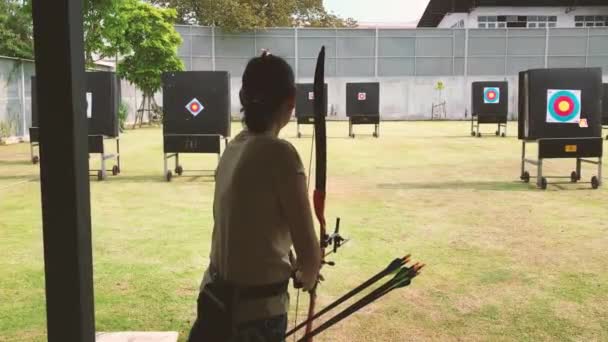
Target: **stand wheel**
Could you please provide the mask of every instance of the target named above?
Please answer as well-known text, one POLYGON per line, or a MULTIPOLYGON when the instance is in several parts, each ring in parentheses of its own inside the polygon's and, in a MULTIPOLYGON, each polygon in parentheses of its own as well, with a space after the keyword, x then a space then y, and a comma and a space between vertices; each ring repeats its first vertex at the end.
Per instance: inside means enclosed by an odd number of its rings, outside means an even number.
POLYGON ((598 189, 600 185, 599 180, 596 176, 593 176, 591 179, 591 184, 593 189, 598 189))
POLYGON ((525 183, 529 183, 530 179, 530 175, 528 171, 526 171, 520 176, 521 180, 525 183))
POLYGON ((165 176, 165 178, 167 182, 171 182, 173 175, 171 171, 168 171, 165 176))
POLYGON ((606 140, 608 140, 608 134, 606 137, 606 140))
POLYGON ((39 157, 37 156, 33 156, 31 160, 34 165, 39 163, 39 157))
POLYGON ((374 132, 373 135, 373 137, 378 138, 379 137, 378 133, 374 132))
POLYGON ((180 165, 178 165, 175 169, 175 173, 180 176, 183 174, 183 167, 180 165))
POLYGON ((473 137, 477 136, 476 135, 476 134, 473 130, 471 133, 472 138, 473 137))
POLYGON ((104 179, 103 171, 99 170, 97 173, 97 177, 98 181, 103 181, 104 179))
POLYGON ((540 188, 543 190, 546 190, 547 188, 548 183, 546 178, 542 176, 540 184, 540 188))
POLYGON ((350 136, 349 137, 351 138, 355 138, 355 134, 353 133, 348 135, 350 136))
POLYGON ((501 136, 501 137, 505 138, 503 137, 506 137, 506 133, 502 133, 501 136))
POLYGON ((580 178, 577 173, 576 171, 572 171, 571 175, 570 176, 571 178, 570 179, 572 183, 576 183, 580 178))
POLYGON ((495 131, 495 135, 498 136, 500 135, 500 132, 499 131, 495 131))
POLYGON ((114 176, 118 176, 116 175, 120 174, 120 168, 116 165, 114 165, 112 169, 112 175, 114 176))
POLYGON ((482 136, 480 132, 478 132, 477 135, 478 138, 481 138, 482 136))
POLYGON ((302 136, 302 135, 299 131, 297 134, 297 138, 301 138, 302 136))

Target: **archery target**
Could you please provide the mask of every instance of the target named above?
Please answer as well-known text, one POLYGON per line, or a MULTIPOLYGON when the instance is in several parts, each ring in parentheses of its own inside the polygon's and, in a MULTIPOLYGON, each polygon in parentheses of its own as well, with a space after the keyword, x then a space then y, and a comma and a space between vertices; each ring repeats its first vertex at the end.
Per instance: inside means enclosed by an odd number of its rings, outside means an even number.
POLYGON ((365 101, 366 99, 366 93, 362 92, 358 93, 358 100, 361 101, 365 101))
POLYGON ((92 118, 93 95, 91 92, 87 92, 86 95, 86 103, 87 109, 86 107, 87 114, 87 118, 92 118))
POLYGON ((186 109, 194 116, 197 116, 204 108, 204 106, 195 98, 194 98, 186 105, 186 109))
POLYGON ((580 123, 581 107, 581 90, 561 90, 549 89, 547 93, 547 110, 546 123, 580 123))
POLYGON ((496 104, 500 103, 500 88, 496 87, 485 87, 483 92, 484 96, 484 103, 487 104, 496 104))

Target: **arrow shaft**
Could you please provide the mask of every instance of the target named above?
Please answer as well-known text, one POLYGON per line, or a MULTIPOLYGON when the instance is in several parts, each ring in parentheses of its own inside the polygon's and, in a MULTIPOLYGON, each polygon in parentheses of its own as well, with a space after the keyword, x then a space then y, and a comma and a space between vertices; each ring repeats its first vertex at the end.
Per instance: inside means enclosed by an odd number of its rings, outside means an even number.
POLYGON ((374 301, 378 298, 378 295, 384 292, 389 289, 393 285, 389 282, 388 282, 359 300, 334 316, 310 332, 306 333, 298 342, 302 342, 314 337, 315 336, 335 325, 374 301))
POLYGON ((329 311, 338 306, 359 293, 377 282, 388 275, 395 271, 396 267, 391 268, 392 263, 391 265, 367 280, 363 283, 336 300, 314 315, 296 326, 286 333, 285 337, 288 337, 308 324, 308 321, 315 320, 329 311))
POLYGON ((364 307, 376 301, 395 289, 408 286, 411 281, 411 277, 401 277, 397 279, 393 278, 381 286, 359 300, 322 324, 312 331, 305 334, 299 341, 305 341, 317 335, 362 309, 364 307), (404 285, 405 282, 408 285, 404 285))

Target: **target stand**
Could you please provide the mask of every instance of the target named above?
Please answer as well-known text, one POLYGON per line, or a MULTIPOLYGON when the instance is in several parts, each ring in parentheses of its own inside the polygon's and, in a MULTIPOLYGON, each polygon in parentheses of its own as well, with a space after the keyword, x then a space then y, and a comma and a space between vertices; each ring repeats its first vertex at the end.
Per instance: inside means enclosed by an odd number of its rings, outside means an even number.
MULTIPOLYGON (((310 83, 296 84, 296 102, 295 113, 297 125, 297 137, 301 139, 302 135, 300 129, 300 125, 314 125, 315 120, 314 105, 314 84, 310 83)), ((327 98, 328 91, 327 84, 324 84, 324 107, 325 111, 323 114, 327 116, 327 98)))
POLYGON ((379 93, 380 84, 376 82, 374 83, 346 83, 346 113, 349 119, 349 137, 354 138, 355 134, 353 128, 354 125, 374 125, 373 137, 378 138, 380 133, 379 128, 380 124, 379 93))
POLYGON ((597 166, 597 173, 591 177, 589 182, 594 190, 602 185, 602 167, 603 145, 601 113, 601 68, 578 68, 576 69, 540 69, 521 72, 519 76, 519 108, 518 137, 522 142, 520 179, 527 184, 533 177, 539 189, 546 189, 550 178, 558 179, 554 184, 577 183, 582 179, 582 163, 597 166), (575 170, 568 176, 547 176, 542 173, 546 159, 575 159, 575 170), (526 146, 532 143, 538 144, 537 159, 526 158, 526 146), (534 165, 537 169, 535 178, 526 170, 526 165, 534 165), (568 179, 560 182, 559 179, 568 179))
POLYGON ((29 129, 30 135, 30 147, 31 161, 34 165, 39 163, 39 128, 37 127, 32 127, 29 129))
MULTIPOLYGON (((228 139, 219 135, 180 135, 170 134, 164 136, 164 171, 165 179, 168 183, 172 180, 174 173, 181 177, 186 171, 181 164, 179 159, 180 153, 188 153, 192 154, 211 153, 217 154, 218 163, 221 155, 221 141, 224 140, 224 149, 228 143, 228 139), (169 170, 169 163, 170 159, 174 159, 174 166, 173 170, 169 170)), ((207 175, 210 173, 215 177, 215 170, 193 170, 186 170, 189 172, 197 172, 208 173, 203 175, 207 175)))
POLYGON ((508 99, 508 82, 474 82, 472 85, 472 104, 471 127, 471 136, 481 138, 482 134, 480 128, 481 124, 496 124, 498 129, 494 132, 496 136, 506 137, 507 133, 508 99))
POLYGON ((520 178, 524 183, 529 183, 531 179, 536 179, 536 184, 538 188, 545 190, 548 185, 548 179, 569 179, 569 181, 563 182, 552 182, 552 184, 569 184, 579 182, 582 178, 582 164, 585 163, 597 166, 597 174, 591 177, 589 182, 594 190, 602 185, 602 155, 603 139, 601 138, 555 138, 539 139, 535 141, 522 141, 521 172, 520 178), (546 159, 557 159, 560 158, 568 158, 576 160, 575 170, 571 172, 570 176, 547 176, 543 174, 543 167, 546 159), (526 158, 526 145, 532 143, 538 143, 538 152, 537 159, 530 159, 526 158), (526 169, 526 164, 536 166, 537 170, 536 176, 532 176, 526 169))
POLYGON ((120 162, 120 137, 112 137, 100 135, 88 135, 88 141, 89 159, 91 154, 99 154, 100 160, 100 169, 89 169, 89 176, 96 177, 100 181, 107 179, 108 171, 114 176, 119 175, 121 171, 120 162), (115 141, 115 153, 108 153, 105 144, 106 141, 115 141), (109 170, 106 166, 108 160, 115 160, 116 164, 109 170))

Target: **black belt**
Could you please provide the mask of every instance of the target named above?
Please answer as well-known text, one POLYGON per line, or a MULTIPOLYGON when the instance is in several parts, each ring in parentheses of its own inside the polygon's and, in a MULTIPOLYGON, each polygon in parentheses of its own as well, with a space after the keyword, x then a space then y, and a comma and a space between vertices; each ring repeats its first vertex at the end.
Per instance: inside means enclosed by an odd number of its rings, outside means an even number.
MULTIPOLYGON (((238 298, 245 300, 259 299, 273 297, 286 293, 288 289, 289 283, 289 279, 284 281, 270 284, 259 285, 245 286, 231 284, 234 288, 238 290, 238 298)), ((211 274, 212 281, 216 281, 228 283, 222 279, 217 272, 212 271, 211 274)))

